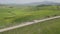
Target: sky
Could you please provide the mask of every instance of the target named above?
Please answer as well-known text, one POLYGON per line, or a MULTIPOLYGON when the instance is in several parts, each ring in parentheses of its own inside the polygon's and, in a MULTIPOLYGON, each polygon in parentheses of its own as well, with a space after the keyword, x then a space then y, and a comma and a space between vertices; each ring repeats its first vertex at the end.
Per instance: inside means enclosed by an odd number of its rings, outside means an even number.
POLYGON ((60 2, 60 0, 0 0, 0 4, 23 4, 27 3, 38 2, 48 1, 59 2, 60 2))

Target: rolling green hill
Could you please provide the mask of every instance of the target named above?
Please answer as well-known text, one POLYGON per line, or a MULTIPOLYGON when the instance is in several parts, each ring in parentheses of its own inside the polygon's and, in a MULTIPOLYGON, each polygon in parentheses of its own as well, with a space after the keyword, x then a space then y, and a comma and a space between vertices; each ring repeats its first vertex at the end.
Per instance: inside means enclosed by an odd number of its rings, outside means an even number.
POLYGON ((21 8, 13 7, 2 7, 4 8, 0 7, 0 24, 1 28, 6 27, 12 26, 18 24, 25 22, 34 20, 39 19, 47 18, 47 16, 49 16, 60 15, 60 10, 57 9, 56 6, 50 6, 46 7, 47 6, 43 7, 39 7, 39 11, 37 7, 25 7, 21 8), (53 8, 52 9, 52 7, 53 7, 53 8), (33 9, 34 9, 34 10, 33 11, 33 9))

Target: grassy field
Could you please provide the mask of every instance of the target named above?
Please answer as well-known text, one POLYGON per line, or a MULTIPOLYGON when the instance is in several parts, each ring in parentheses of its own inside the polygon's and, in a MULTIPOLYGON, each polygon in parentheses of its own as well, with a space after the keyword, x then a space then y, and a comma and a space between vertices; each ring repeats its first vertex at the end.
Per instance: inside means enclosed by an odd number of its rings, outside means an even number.
POLYGON ((31 25, 20 28, 8 31, 0 33, 1 34, 60 34, 60 17, 59 19, 55 19, 43 22, 31 25))
POLYGON ((39 10, 38 9, 35 9, 37 7, 31 8, 32 7, 16 8, 16 7, 11 8, 11 7, 9 8, 9 7, 2 8, 2 7, 0 8, 0 25, 1 27, 0 28, 2 28, 6 26, 6 27, 8 27, 13 25, 22 23, 23 22, 31 21, 36 19, 42 19, 42 18, 45 18, 46 16, 60 15, 60 10, 57 10, 57 9, 55 5, 54 7, 53 6, 51 7, 50 5, 49 7, 41 7, 41 8, 39 8, 39 10), (34 9, 33 11, 32 9, 34 9), (53 8, 52 7, 53 7, 53 8), (49 9, 48 9, 49 8, 49 9), (53 9, 54 9, 54 10, 53 9))

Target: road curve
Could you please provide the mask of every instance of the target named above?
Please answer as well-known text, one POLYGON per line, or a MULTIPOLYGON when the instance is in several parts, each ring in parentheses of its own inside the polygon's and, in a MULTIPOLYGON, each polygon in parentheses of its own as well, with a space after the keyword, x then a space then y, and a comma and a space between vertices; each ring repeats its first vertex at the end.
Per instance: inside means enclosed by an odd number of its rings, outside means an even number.
POLYGON ((32 22, 27 22, 20 24, 16 26, 8 27, 9 28, 0 29, 0 32, 2 32, 14 29, 22 27, 33 24, 46 21, 48 20, 57 19, 55 18, 60 18, 60 16, 57 16, 53 17, 47 18, 40 20, 35 20, 32 22))

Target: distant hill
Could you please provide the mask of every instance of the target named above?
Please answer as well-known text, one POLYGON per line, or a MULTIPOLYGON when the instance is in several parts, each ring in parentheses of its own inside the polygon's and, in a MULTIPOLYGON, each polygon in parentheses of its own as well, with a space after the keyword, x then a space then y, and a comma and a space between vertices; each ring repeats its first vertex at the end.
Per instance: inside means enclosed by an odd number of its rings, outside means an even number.
POLYGON ((14 6, 30 6, 41 5, 43 4, 48 5, 60 5, 60 3, 49 1, 44 1, 42 2, 36 2, 24 4, 5 4, 3 5, 14 6))
POLYGON ((41 2, 37 2, 26 4, 27 5, 43 5, 41 4, 50 5, 60 5, 60 3, 49 1, 45 1, 41 2))

